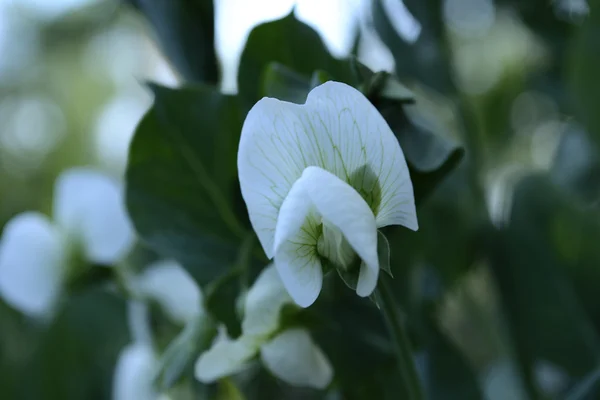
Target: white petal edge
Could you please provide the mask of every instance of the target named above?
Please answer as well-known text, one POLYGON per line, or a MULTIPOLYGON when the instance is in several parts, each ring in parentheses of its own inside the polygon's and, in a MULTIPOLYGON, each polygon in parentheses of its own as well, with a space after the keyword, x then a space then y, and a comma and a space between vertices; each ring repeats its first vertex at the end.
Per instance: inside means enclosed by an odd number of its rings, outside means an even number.
MULTIPOLYGON (((276 226, 280 208, 294 183, 308 166, 318 166, 347 181, 354 172, 367 165, 378 178, 382 191, 381 202, 376 217, 378 227, 399 224, 414 230, 418 229, 412 184, 404 156, 396 138, 384 119, 364 95, 352 87, 338 82, 327 82, 310 91, 305 105, 298 105, 269 98, 262 98, 248 113, 242 131, 238 153, 238 171, 242 195, 246 203, 252 225, 268 258, 272 258, 275 253, 273 246, 276 226)), ((370 190, 374 184, 363 182, 363 189, 370 190)))
POLYGON ((67 269, 68 258, 65 238, 62 234, 49 220, 46 216, 36 212, 27 212, 16 216, 5 225, 0 243, 0 294, 6 302, 16 309, 31 317, 42 317, 50 314, 61 293, 67 269))
POLYGON ((279 327, 280 315, 282 307, 287 303, 293 303, 292 299, 285 288, 282 282, 278 272, 273 264, 269 264, 260 274, 246 295, 244 318, 242 322, 242 331, 244 335, 269 335, 276 331, 279 327))
POLYGON ((204 312, 203 307, 203 299, 201 291, 199 287, 194 280, 184 268, 176 262, 171 260, 162 260, 151 264, 140 275, 137 280, 137 289, 141 295, 155 300, 174 321, 183 325, 192 320, 204 312))
POLYGON ((317 167, 307 167, 301 178, 306 183, 304 186, 312 203, 323 218, 338 228, 362 260, 368 271, 361 267, 357 287, 357 295, 364 297, 369 296, 374 289, 373 279, 376 285, 379 269, 379 264, 377 250, 377 228, 375 218, 369 206, 356 190, 348 184, 329 172, 317 167))
POLYGON ((307 331, 303 329, 290 329, 283 332, 261 347, 261 357, 265 366, 276 376, 291 385, 321 389, 326 388, 332 380, 333 372, 331 365, 321 349, 315 344, 307 331))
POLYGON ((224 336, 219 337, 210 349, 200 355, 195 365, 195 375, 198 380, 204 383, 211 383, 221 378, 235 374, 243 370, 247 367, 248 363, 258 352, 260 343, 255 337, 241 335, 237 340, 232 340, 224 336))
POLYGON ((130 345, 123 349, 120 355, 114 372, 113 383, 113 400, 130 400, 134 399, 153 400, 158 397, 153 388, 153 379, 157 361, 152 349, 149 345, 136 343, 130 345))
POLYGON ((359 275, 356 288, 356 292, 359 296, 364 297, 370 296, 376 288, 378 281, 379 273, 379 269, 374 269, 370 267, 363 262, 361 263, 359 271, 359 275))
POLYGON ((56 221, 75 240, 80 240, 85 254, 91 262, 110 265, 119 261, 125 256, 134 244, 135 237, 133 229, 125 208, 123 190, 122 186, 108 175, 90 168, 76 167, 63 172, 57 179, 55 183, 54 193, 53 214, 56 221))

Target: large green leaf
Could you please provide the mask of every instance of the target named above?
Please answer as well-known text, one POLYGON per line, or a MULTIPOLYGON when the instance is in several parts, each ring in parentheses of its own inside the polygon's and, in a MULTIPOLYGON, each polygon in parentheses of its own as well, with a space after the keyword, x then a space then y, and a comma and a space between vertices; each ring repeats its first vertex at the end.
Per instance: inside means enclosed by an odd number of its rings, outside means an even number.
POLYGON ((322 70, 328 72, 334 80, 350 83, 355 79, 348 63, 334 58, 328 51, 318 33, 307 25, 298 21, 291 12, 286 18, 262 24, 253 29, 249 36, 244 50, 241 57, 238 75, 238 86, 240 94, 246 103, 246 107, 250 107, 263 96, 261 89, 261 84, 264 80, 268 65, 275 61, 309 80, 315 70, 322 70))
POLYGON ((247 215, 243 207, 237 179, 236 157, 243 116, 239 110, 237 98, 221 94, 215 89, 204 86, 174 90, 152 85, 155 98, 154 106, 144 117, 138 127, 130 149, 129 162, 126 175, 127 185, 126 197, 129 213, 139 234, 144 241, 164 257, 175 258, 185 266, 199 282, 205 283, 222 274, 237 256, 237 248, 247 231, 247 215), (234 205, 240 205, 237 214, 234 205))
POLYGON ((490 263, 500 294, 524 376, 529 383, 529 388, 535 392, 532 382, 532 369, 535 361, 544 360, 561 368, 573 378, 581 378, 598 365, 600 358, 600 341, 587 312, 582 305, 580 294, 569 277, 578 266, 569 260, 569 256, 597 267, 600 256, 595 238, 600 230, 600 223, 589 221, 597 216, 584 216, 587 212, 576 210, 544 176, 531 176, 521 181, 515 189, 510 222, 507 228, 495 231, 489 238, 490 263), (586 237, 585 232, 591 233, 589 223, 597 225, 594 236, 586 237))
POLYGON ((214 9, 212 0, 127 0, 146 17, 154 29, 160 45, 167 57, 184 78, 189 81, 204 82, 215 84, 219 81, 219 68, 214 45, 214 9))
POLYGON ((598 113, 598 104, 600 104, 600 82, 597 78, 597 73, 600 68, 600 1, 592 0, 589 5, 591 11, 577 33, 573 48, 573 52, 570 79, 576 107, 576 113, 587 128, 589 134, 598 149, 600 145, 600 113, 598 113))
POLYGON ((58 315, 39 342, 27 367, 22 372, 19 391, 20 395, 14 398, 37 400, 84 400, 107 399, 111 397, 114 370, 119 352, 130 341, 126 319, 126 310, 124 301, 100 289, 93 289, 88 291, 72 296, 60 311, 58 315))

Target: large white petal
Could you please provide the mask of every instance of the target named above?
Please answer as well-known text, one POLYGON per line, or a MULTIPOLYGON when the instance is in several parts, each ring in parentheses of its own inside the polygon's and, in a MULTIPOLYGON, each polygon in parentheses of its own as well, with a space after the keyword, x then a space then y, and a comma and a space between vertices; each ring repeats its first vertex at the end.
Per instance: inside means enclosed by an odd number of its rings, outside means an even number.
POLYGON ((362 260, 368 271, 361 267, 357 287, 357 294, 364 297, 370 295, 374 289, 373 280, 376 284, 379 268, 379 264, 377 252, 377 228, 375 218, 369 206, 356 190, 336 176, 318 167, 308 167, 300 179, 307 183, 304 185, 311 202, 323 219, 338 228, 362 260))
POLYGON ((203 312, 202 295, 200 288, 193 279, 177 262, 169 260, 162 260, 149 265, 139 277, 137 283, 137 288, 141 295, 154 299, 173 320, 183 325, 196 317, 203 312))
POLYGON ((74 240, 80 240, 83 247, 83 251, 90 261, 103 264, 112 264, 118 261, 127 254, 134 242, 134 232, 125 208, 122 186, 107 175, 89 168, 78 167, 66 171, 59 176, 55 184, 54 195, 54 217, 58 224, 70 234, 74 240))
POLYGON ((0 244, 0 294, 7 303, 29 316, 40 317, 48 314, 52 309, 61 292, 67 269, 68 258, 65 239, 60 232, 44 215, 34 212, 28 212, 16 216, 5 225, 0 244))
POLYGON ((284 287, 278 272, 272 263, 263 270, 253 285, 247 293, 245 307, 244 318, 242 322, 242 331, 244 335, 269 335, 274 332, 279 328, 280 313, 283 306, 287 303, 293 303, 292 299, 284 287))
MULTIPOLYGON (((322 265, 317 251, 318 229, 321 222, 320 218, 312 208, 306 216, 302 226, 294 232, 290 230, 284 241, 279 244, 274 259, 274 264, 287 291, 297 305, 303 307, 308 307, 315 301, 321 291, 323 278, 322 265)), ((293 208, 288 211, 293 214, 293 208)), ((280 218, 287 218, 283 214, 280 218)))
POLYGON ((115 369, 113 381, 113 400, 130 400, 134 399, 145 400, 153 400, 158 398, 158 394, 153 390, 153 381, 155 369, 158 363, 152 349, 149 345, 136 343, 128 346, 121 352, 115 369))
POLYGON ((292 385, 311 387, 319 389, 325 389, 332 380, 333 370, 328 360, 319 347, 315 345, 307 331, 303 329, 288 329, 261 347, 261 357, 266 367, 277 377, 292 385))
POLYGON ((317 298, 322 286, 322 267, 317 253, 318 227, 320 220, 311 203, 306 190, 306 180, 298 179, 294 184, 281 206, 276 226, 274 247, 275 255, 275 264, 284 285, 288 292, 297 304, 306 307, 312 304, 317 298))
POLYGON ((221 336, 213 345, 209 350, 201 354, 195 365, 195 375, 198 380, 204 383, 210 383, 224 377, 232 375, 241 371, 247 366, 249 361, 257 354, 260 344, 256 337, 243 335, 234 341, 226 337, 221 336))
POLYGON ((274 257, 273 241, 279 210, 292 185, 299 177, 306 166, 316 162, 316 146, 310 152, 303 152, 309 144, 299 142, 307 139, 305 127, 299 116, 301 110, 300 106, 270 98, 262 98, 248 113, 242 129, 238 153, 238 172, 242 195, 246 203, 252 225, 268 258, 274 257))
POLYGON ((268 257, 272 258, 275 252, 273 247, 276 224, 280 208, 292 186, 307 166, 318 166, 333 173, 344 181, 352 183, 358 191, 371 192, 376 188, 375 179, 365 179, 369 174, 354 175, 367 167, 378 180, 381 191, 381 201, 376 210, 378 227, 399 223, 413 229, 417 229, 413 190, 406 162, 398 141, 383 118, 372 104, 356 89, 339 82, 327 82, 310 91, 305 105, 298 105, 269 98, 264 98, 255 104, 248 114, 243 127, 238 154, 238 170, 242 194, 247 205, 251 222, 268 257))

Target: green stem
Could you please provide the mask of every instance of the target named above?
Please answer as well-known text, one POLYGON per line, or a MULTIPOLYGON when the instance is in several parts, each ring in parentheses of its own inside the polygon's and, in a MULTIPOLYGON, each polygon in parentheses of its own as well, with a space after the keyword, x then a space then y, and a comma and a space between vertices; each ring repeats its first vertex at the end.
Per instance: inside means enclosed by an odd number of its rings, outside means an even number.
POLYGON ((381 277, 376 290, 376 295, 379 301, 381 310, 383 314, 396 349, 396 354, 398 361, 398 366, 403 384, 406 391, 406 400, 421 400, 425 399, 421 385, 415 366, 409 338, 408 337, 398 312, 397 306, 390 287, 386 277, 381 277))
POLYGON ((250 271, 252 256, 252 252, 254 248, 255 235, 253 231, 250 231, 246 236, 243 241, 240 249, 236 263, 237 266, 242 269, 240 283, 242 291, 247 289, 250 284, 250 271))

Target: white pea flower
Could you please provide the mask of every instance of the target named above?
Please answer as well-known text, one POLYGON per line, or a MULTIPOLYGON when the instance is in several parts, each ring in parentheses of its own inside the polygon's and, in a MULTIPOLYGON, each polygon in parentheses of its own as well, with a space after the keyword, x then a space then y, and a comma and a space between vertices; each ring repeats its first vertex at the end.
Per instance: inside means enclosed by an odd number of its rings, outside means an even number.
POLYGON ((159 400, 159 394, 154 390, 153 385, 154 375, 158 366, 158 359, 151 345, 144 342, 137 342, 127 346, 120 354, 114 374, 113 387, 113 400, 159 400))
MULTIPOLYGON (((134 341, 122 350, 114 372, 113 385, 113 400, 165 400, 169 398, 166 394, 159 394, 154 387, 154 379, 160 366, 159 358, 152 347, 152 334, 149 322, 149 310, 146 303, 141 300, 130 301, 128 309, 129 327, 134 341)), ((146 300, 155 301, 175 323, 183 325, 204 315, 203 296, 200 288, 189 274, 176 262, 169 260, 162 260, 150 264, 140 275, 131 278, 131 288, 136 295, 146 300)))
POLYGON ((250 110, 243 125, 238 154, 238 171, 242 194, 247 206, 251 223, 268 258, 273 259, 284 285, 295 302, 302 307, 310 306, 319 295, 322 285, 324 261, 349 273, 360 258, 356 291, 359 296, 368 297, 376 287, 379 271, 377 248, 377 229, 389 225, 402 225, 413 230, 418 230, 412 183, 402 150, 392 131, 375 107, 356 89, 338 82, 327 82, 312 90, 303 106, 270 98, 263 98, 250 110))
POLYGON ((105 174, 86 168, 73 168, 62 173, 55 183, 53 205, 53 220, 38 212, 26 212, 16 216, 8 222, 4 228, 0 245, 0 295, 9 304, 27 315, 34 317, 46 316, 51 313, 69 275, 77 272, 79 262, 110 265, 122 259, 130 250, 134 242, 134 233, 123 203, 122 187, 105 174))
POLYGON ((161 260, 151 264, 136 278, 134 290, 140 295, 153 300, 157 302, 165 313, 171 318, 173 322, 184 325, 201 315, 205 313, 203 305, 203 295, 200 288, 187 271, 176 262, 171 260, 161 260))
POLYGON ((211 349, 202 354, 196 364, 196 376, 201 382, 209 383, 244 370, 252 359, 258 354, 266 368, 279 378, 292 385, 324 389, 331 381, 333 373, 330 363, 322 351, 312 340, 307 330, 299 327, 281 329, 280 316, 284 304, 295 304, 284 287, 276 270, 272 265, 263 271, 247 294, 245 301, 245 312, 242 324, 242 335, 234 341, 221 332, 211 349))

